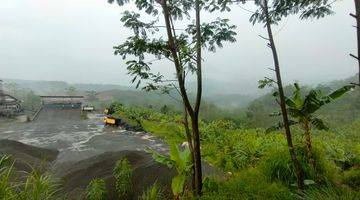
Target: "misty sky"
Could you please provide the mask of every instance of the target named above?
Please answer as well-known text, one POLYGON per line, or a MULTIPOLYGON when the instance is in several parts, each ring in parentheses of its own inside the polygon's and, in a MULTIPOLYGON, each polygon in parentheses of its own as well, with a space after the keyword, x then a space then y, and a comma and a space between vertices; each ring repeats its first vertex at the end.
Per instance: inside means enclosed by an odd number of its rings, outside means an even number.
MULTIPOLYGON (((74 83, 108 83, 128 85, 130 79, 126 74, 125 62, 118 56, 114 56, 112 47, 123 42, 130 32, 124 28, 119 20, 124 9, 117 6, 108 4, 106 0, 1 0, 0 7, 0 78, 26 79, 33 80, 56 80, 74 83)), ((347 55, 351 52, 356 52, 356 35, 354 26, 355 20, 348 14, 354 10, 353 1, 343 0, 333 4, 336 14, 319 20, 299 21, 296 16, 286 19, 273 28, 276 38, 284 78, 287 82, 295 80, 308 83, 317 83, 330 80, 346 78, 357 73, 356 61, 347 55)), ((233 44, 226 44, 223 49, 219 49, 216 53, 205 53, 204 74, 205 78, 237 83, 249 82, 255 83, 264 76, 271 76, 271 72, 267 68, 272 66, 271 53, 264 40, 260 38, 259 34, 266 36, 265 31, 261 25, 252 26, 248 20, 251 14, 234 5, 232 13, 226 15, 238 28, 237 42, 233 44)), ((171 74, 173 70, 173 66, 166 63, 158 63, 156 70, 171 74)), ((203 20, 211 19, 212 15, 204 15, 203 20)), ((250 5, 245 8, 254 9, 250 5)))

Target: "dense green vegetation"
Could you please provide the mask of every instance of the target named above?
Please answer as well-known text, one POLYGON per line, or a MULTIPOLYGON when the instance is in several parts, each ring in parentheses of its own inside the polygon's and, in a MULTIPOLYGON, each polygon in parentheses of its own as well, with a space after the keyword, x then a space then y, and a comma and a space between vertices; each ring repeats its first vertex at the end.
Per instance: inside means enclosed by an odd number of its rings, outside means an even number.
MULTIPOLYGON (((360 120, 359 91, 356 89, 347 93, 341 98, 334 101, 320 109, 316 116, 324 119, 329 130, 312 130, 315 167, 314 172, 310 167, 306 152, 306 145, 302 127, 298 125, 292 126, 296 151, 305 173, 306 190, 299 193, 295 189, 294 184, 296 180, 292 163, 287 148, 285 139, 281 130, 268 133, 266 129, 278 121, 278 117, 270 117, 269 114, 278 110, 271 92, 255 100, 246 108, 230 111, 213 106, 217 109, 209 109, 209 114, 212 118, 204 116, 200 122, 201 140, 203 159, 225 172, 223 178, 209 176, 204 179, 204 192, 203 199, 265 199, 356 199, 359 194, 360 166, 360 139, 358 135, 360 128, 360 120), (252 108, 263 108, 258 110, 252 108)), ((180 144, 186 141, 182 112, 178 108, 159 104, 152 107, 141 104, 137 106, 116 104, 116 115, 133 126, 141 126, 144 130, 162 138, 175 149, 174 144, 180 144)), ((49 174, 37 171, 27 174, 26 187, 18 187, 19 183, 10 183, 10 172, 14 171, 8 158, 3 157, 1 169, 1 195, 7 199, 18 199, 19 195, 26 196, 32 195, 49 196, 49 199, 54 199, 58 186, 49 174)), ((118 177, 119 195, 127 195, 123 191, 130 192, 131 168, 125 160, 119 161, 114 171, 114 177, 118 177)), ((93 180, 87 188, 87 195, 94 195, 95 199, 104 197, 106 190, 101 180, 93 180)), ((144 191, 143 199, 163 199, 163 191, 159 185, 155 185, 144 191)), ((315 87, 315 89, 321 89, 326 94, 345 83, 349 82, 349 79, 315 87)), ((184 175, 188 178, 188 169, 185 164, 182 172, 172 160, 170 165, 179 170, 178 175, 184 175)), ((188 192, 183 192, 183 188, 174 187, 175 195, 180 194, 190 197, 188 192)), ((295 89, 292 85, 285 88, 287 96, 291 96, 295 89)), ((304 85, 301 89, 304 95, 313 88, 304 85)))
MULTIPOLYGON (((327 123, 331 127, 337 127, 326 130, 313 130, 313 156, 315 164, 314 171, 310 166, 307 156, 306 144, 301 126, 295 125, 292 129, 294 134, 295 148, 305 174, 306 190, 300 193, 296 192, 294 185, 296 181, 294 169, 290 158, 285 139, 281 131, 267 133, 265 128, 252 128, 253 124, 246 123, 254 116, 248 116, 241 119, 240 123, 236 123, 236 119, 206 121, 202 120, 200 124, 203 159, 226 172, 225 180, 211 177, 205 179, 204 199, 237 199, 241 198, 252 199, 356 199, 359 194, 359 189, 360 143, 359 133, 360 123, 359 110, 352 110, 357 114, 357 118, 344 124, 336 123, 341 120, 336 119, 327 123)), ((183 124, 183 116, 179 113, 169 110, 165 114, 153 109, 138 107, 127 107, 119 104, 116 108, 118 115, 133 125, 141 125, 144 130, 161 137, 170 144, 176 143, 180 144, 186 141, 185 132, 183 124)), ((353 99, 359 91, 355 90, 344 96, 343 100, 349 105, 356 102, 353 99)), ((332 106, 322 109, 321 116, 330 116, 332 106)), ((268 114, 264 113, 267 119, 272 111, 270 107, 268 114)), ((342 115, 337 117, 342 118, 350 117, 342 115)), ((293 91, 292 86, 287 89, 293 91)), ((262 118, 257 118, 260 123, 262 118)), ((336 109, 344 109, 345 106, 336 109)), ((260 100, 266 98, 261 96, 260 100)), ((268 124, 264 123, 264 127, 268 124)))
MULTIPOLYGON (((353 91, 346 94, 341 98, 334 101, 330 104, 324 106, 317 112, 317 116, 324 120, 327 126, 334 128, 341 124, 345 124, 354 121, 360 117, 360 93, 353 91)), ((282 119, 277 117, 269 117, 269 114, 278 111, 278 105, 276 101, 272 97, 272 92, 252 101, 248 106, 246 110, 247 124, 251 127, 259 127, 266 128, 271 126, 282 119)), ((317 85, 314 89, 321 90, 325 95, 336 89, 340 88, 345 85, 356 81, 356 75, 347 79, 334 81, 330 83, 317 85)), ((290 85, 284 88, 286 96, 291 96, 295 88, 290 85)), ((303 95, 307 94, 313 88, 309 86, 302 86, 301 89, 303 95)))

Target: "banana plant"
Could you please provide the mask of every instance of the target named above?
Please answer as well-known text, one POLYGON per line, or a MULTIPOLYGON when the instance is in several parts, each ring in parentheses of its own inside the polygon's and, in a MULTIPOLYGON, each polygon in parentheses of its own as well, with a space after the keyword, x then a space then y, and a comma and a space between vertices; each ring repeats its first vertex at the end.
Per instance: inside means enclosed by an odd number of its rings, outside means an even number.
POLYGON ((152 153, 152 156, 156 162, 160 163, 167 166, 168 167, 176 170, 177 174, 172 180, 171 188, 174 195, 174 199, 177 200, 184 194, 185 188, 186 180, 191 174, 192 164, 190 151, 188 146, 185 146, 184 150, 180 150, 178 146, 174 143, 170 143, 172 144, 169 144, 170 148, 169 156, 163 155, 151 149, 148 149, 147 152, 152 153))
MULTIPOLYGON (((294 120, 290 120, 290 125, 299 124, 303 128, 306 141, 307 151, 307 157, 308 161, 313 169, 315 169, 315 164, 313 159, 312 148, 311 128, 313 127, 320 130, 326 130, 329 128, 325 125, 324 121, 314 115, 314 113, 320 109, 323 106, 330 103, 334 100, 341 97, 347 92, 351 90, 356 86, 352 85, 346 85, 339 89, 338 89, 327 95, 322 94, 322 92, 318 90, 312 90, 303 98, 301 93, 301 89, 298 83, 294 83, 295 90, 291 97, 285 97, 286 106, 289 114, 294 120)), ((280 129, 283 127, 283 123, 278 123, 278 124, 267 129, 267 133, 268 132, 280 129)), ((280 115, 278 113, 273 113, 272 116, 280 115)), ((275 93, 272 95, 277 96, 277 94, 275 93)))

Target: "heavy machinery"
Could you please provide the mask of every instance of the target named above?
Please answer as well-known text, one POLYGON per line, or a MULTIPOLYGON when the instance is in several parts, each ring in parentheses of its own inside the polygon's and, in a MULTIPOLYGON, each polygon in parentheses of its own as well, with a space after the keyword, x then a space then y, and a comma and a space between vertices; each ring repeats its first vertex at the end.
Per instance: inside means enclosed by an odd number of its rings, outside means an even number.
POLYGON ((119 118, 114 117, 113 115, 115 112, 114 104, 113 106, 112 104, 109 108, 105 108, 104 113, 105 115, 103 121, 105 125, 116 126, 120 125, 121 121, 121 119, 119 118))
POLYGON ((105 116, 103 120, 105 125, 116 126, 120 125, 121 121, 120 119, 113 117, 109 116, 105 116))

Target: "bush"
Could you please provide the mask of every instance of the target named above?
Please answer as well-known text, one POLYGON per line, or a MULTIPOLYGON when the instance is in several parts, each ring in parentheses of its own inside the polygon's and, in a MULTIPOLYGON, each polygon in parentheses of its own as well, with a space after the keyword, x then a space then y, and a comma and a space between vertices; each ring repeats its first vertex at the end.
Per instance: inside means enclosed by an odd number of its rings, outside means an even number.
POLYGON ((93 179, 88 185, 86 189, 86 196, 87 200, 106 200, 107 198, 107 194, 105 182, 103 179, 101 179, 95 178, 97 179, 93 179))
POLYGON ((354 189, 360 189, 360 169, 352 169, 344 172, 343 182, 347 185, 354 189))
MULTIPOLYGON (((286 145, 275 148, 269 149, 263 159, 261 163, 261 168, 266 176, 271 180, 279 180, 288 185, 290 185, 296 182, 296 177, 295 168, 290 156, 289 151, 286 145)), ((318 145, 314 145, 313 150, 313 156, 315 163, 315 172, 311 169, 310 165, 307 160, 305 144, 300 146, 295 146, 295 149, 298 160, 299 160, 304 173, 304 180, 312 180, 317 183, 324 184, 329 184, 333 183, 336 174, 338 174, 338 170, 334 164, 330 161, 325 158, 324 152, 319 150, 319 148, 314 147, 318 145)))
POLYGON ((130 195, 130 193, 132 189, 132 175, 133 171, 129 161, 125 158, 120 160, 116 163, 115 169, 114 167, 113 173, 115 180, 116 190, 120 198, 124 198, 130 195))

